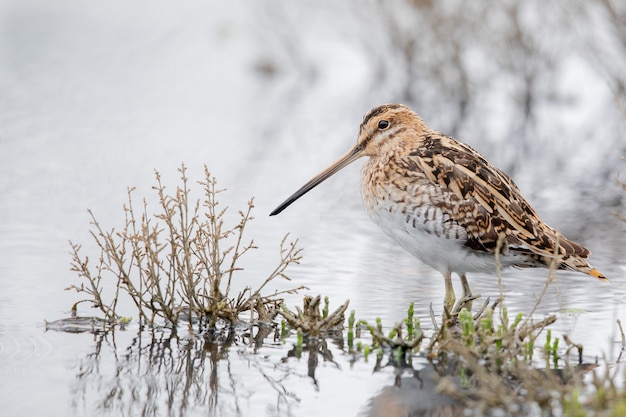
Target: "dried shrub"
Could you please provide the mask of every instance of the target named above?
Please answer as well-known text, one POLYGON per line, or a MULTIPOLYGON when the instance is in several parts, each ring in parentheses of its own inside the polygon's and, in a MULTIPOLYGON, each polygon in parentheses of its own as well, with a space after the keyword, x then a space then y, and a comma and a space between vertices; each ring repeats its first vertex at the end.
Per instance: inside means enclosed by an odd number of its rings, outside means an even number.
POLYGON ((68 288, 88 297, 74 304, 73 312, 79 303, 88 302, 101 311, 109 322, 120 322, 119 304, 121 296, 127 296, 135 306, 141 323, 151 325, 158 321, 174 329, 183 319, 191 328, 194 323, 201 329, 214 329, 220 319, 234 325, 243 312, 256 313, 256 318, 270 322, 277 313, 282 302, 281 294, 295 292, 303 287, 267 294, 263 292, 268 284, 278 278, 289 279, 285 273, 286 268, 302 258, 295 242, 286 242, 287 235, 280 244, 280 257, 276 267, 256 289, 248 287, 236 294, 232 294, 231 285, 241 257, 256 247, 253 241, 244 239, 245 228, 252 219, 253 200, 248 201, 247 210, 239 211, 239 221, 230 227, 225 224, 226 208, 219 209, 218 195, 225 190, 218 189, 216 181, 205 166, 205 179, 199 182, 204 192, 203 200, 192 201, 185 167, 179 168, 181 184, 169 195, 159 173, 155 172, 156 184, 153 188, 157 194, 159 203, 158 212, 151 216, 146 199, 139 214, 133 203, 134 188, 128 188, 128 202, 124 206, 125 219, 122 228, 105 230, 90 210, 92 235, 101 252, 93 266, 88 256, 81 256, 80 246, 71 242, 72 268, 83 282, 68 288))

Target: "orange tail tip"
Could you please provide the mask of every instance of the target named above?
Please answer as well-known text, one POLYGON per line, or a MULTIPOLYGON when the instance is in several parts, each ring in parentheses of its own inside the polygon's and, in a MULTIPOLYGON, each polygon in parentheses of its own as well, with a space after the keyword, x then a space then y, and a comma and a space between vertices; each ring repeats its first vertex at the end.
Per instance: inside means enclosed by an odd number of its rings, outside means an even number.
POLYGON ((606 276, 596 269, 589 264, 585 259, 578 257, 572 257, 565 259, 561 266, 562 270, 566 268, 576 271, 587 274, 605 282, 609 282, 609 280, 606 276))
POLYGON ((586 271, 586 273, 592 276, 601 280, 609 282, 609 279, 600 272, 594 268, 593 268, 588 271, 586 271))

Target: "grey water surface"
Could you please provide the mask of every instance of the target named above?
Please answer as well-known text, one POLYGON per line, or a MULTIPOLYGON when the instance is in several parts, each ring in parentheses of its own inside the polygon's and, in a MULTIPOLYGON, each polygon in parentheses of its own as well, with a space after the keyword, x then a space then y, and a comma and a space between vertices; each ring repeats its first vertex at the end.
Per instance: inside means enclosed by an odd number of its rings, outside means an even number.
MULTIPOLYGON (((166 332, 148 336, 131 329, 107 335, 45 331, 44 322, 65 318, 79 295, 65 289, 79 280, 70 269, 69 241, 83 245, 83 252, 97 258, 87 208, 108 228, 121 225, 127 187, 136 187, 136 197, 154 203, 154 169, 160 171, 167 186, 176 187, 181 162, 188 166, 190 179, 201 181, 204 163, 226 191, 219 198, 233 220, 251 197, 255 197, 254 219, 247 232, 260 248, 244 260, 235 286, 259 285, 278 261, 279 242, 286 233, 304 249, 304 260, 287 271, 293 282, 277 282, 273 288, 309 287, 304 293, 329 295, 332 309, 347 299, 359 318, 372 320, 379 315, 388 326, 402 319, 410 302, 415 302, 417 315, 426 323, 430 304, 440 314, 444 288, 440 275, 401 250, 368 220, 359 198, 359 161, 314 190, 277 217, 267 216, 276 205, 353 145, 362 115, 371 107, 390 101, 411 104, 431 126, 467 142, 512 176, 543 219, 565 235, 591 248, 593 265, 613 280, 609 285, 572 272, 559 272, 535 313, 559 315, 553 331, 585 345, 585 354, 614 360, 619 352, 616 319, 625 319, 626 227, 614 214, 626 212, 624 193, 615 178, 626 169, 626 118, 623 114, 626 56, 610 13, 598 2, 582 2, 572 14, 537 1, 514 10, 509 1, 492 10, 451 0, 433 4, 414 2, 303 2, 261 1, 150 3, 5 0, 0 5, 0 408, 3 416, 44 415, 356 415, 395 380, 392 369, 373 373, 371 363, 354 363, 330 340, 311 377, 309 362, 288 357, 289 345, 270 339, 258 350, 244 342, 223 349, 192 338, 170 341, 166 332), (588 32, 570 30, 591 19, 588 32), (511 16, 515 16, 519 36, 512 33, 511 16)), ((545 285, 547 270, 508 270, 502 275, 510 311, 529 313, 545 285)), ((495 277, 476 273, 469 277, 475 291, 485 297, 499 295, 495 277)), ((303 293, 286 297, 288 305, 300 305, 303 293)), ((84 316, 97 313, 81 304, 84 316)))

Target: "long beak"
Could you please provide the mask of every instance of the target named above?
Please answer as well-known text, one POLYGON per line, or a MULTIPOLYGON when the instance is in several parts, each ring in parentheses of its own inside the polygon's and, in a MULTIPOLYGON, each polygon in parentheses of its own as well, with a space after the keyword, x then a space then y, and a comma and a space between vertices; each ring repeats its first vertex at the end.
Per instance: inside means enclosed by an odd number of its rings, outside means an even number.
POLYGON ((270 213, 270 217, 281 213, 286 208, 302 196, 328 178, 357 159, 364 155, 362 153, 363 150, 361 146, 357 145, 351 150, 334 163, 321 172, 304 185, 270 213))

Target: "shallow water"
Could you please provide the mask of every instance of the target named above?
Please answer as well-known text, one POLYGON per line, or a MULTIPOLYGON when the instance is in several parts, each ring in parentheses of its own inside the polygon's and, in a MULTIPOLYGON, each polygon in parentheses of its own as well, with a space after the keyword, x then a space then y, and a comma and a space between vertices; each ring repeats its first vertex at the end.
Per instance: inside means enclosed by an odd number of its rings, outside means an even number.
MULTIPOLYGON (((184 161, 192 179, 200 179, 204 163, 228 191, 220 199, 234 214, 254 195, 256 216, 247 233, 260 248, 245 260, 237 286, 260 283, 277 262, 279 241, 286 232, 304 248, 303 262, 287 271, 293 281, 278 283, 276 288, 306 285, 311 294, 329 295, 332 309, 348 298, 360 318, 371 320, 379 315, 388 325, 404 317, 409 302, 416 302, 416 313, 426 321, 430 302, 439 313, 444 287, 440 276, 400 250, 368 220, 359 200, 358 163, 321 185, 276 218, 267 215, 279 202, 352 146, 362 114, 373 105, 391 101, 408 101, 388 60, 375 68, 370 51, 383 46, 385 39, 361 40, 376 5, 365 7, 346 24, 336 18, 339 6, 279 6, 271 2, 231 2, 227 9, 212 3, 152 9, 113 3, 97 6, 68 2, 7 1, 0 6, 0 344, 0 404, 4 415, 134 415, 141 411, 148 415, 283 415, 355 414, 395 378, 391 369, 372 373, 372 365, 358 362, 352 366, 339 348, 330 344, 335 362, 319 360, 315 380, 308 376, 306 359, 285 359, 291 344, 267 342, 258 353, 241 343, 221 352, 218 346, 198 346, 201 340, 175 341, 173 346, 151 345, 152 336, 129 330, 106 336, 45 331, 44 321, 67 317, 77 295, 63 289, 76 282, 70 263, 68 239, 83 245, 84 253, 98 256, 89 234, 88 207, 107 228, 121 224, 127 186, 136 186, 137 202, 145 195, 152 201, 153 169, 158 169, 172 188, 177 184, 177 168, 184 161), (391 74, 376 83, 377 70, 391 74)), ((510 171, 544 219, 567 235, 593 249, 592 263, 613 280, 607 285, 581 275, 562 271, 544 297, 536 313, 558 313, 555 333, 567 333, 572 340, 585 343, 586 355, 616 357, 618 350, 615 319, 624 319, 625 234, 611 210, 624 210, 622 193, 613 180, 621 165, 615 149, 624 149, 624 122, 609 111, 612 91, 575 56, 554 70, 552 77, 567 74, 552 94, 570 90, 572 105, 541 103, 542 114, 557 115, 551 121, 535 120, 536 142, 523 142, 532 150, 516 160, 517 142, 496 141, 486 133, 505 129, 496 121, 491 127, 472 120, 459 127, 438 112, 447 105, 428 90, 415 104, 436 127, 465 135, 494 162, 510 171), (597 136, 576 135, 575 126, 600 113, 606 120, 597 136), (545 139, 560 129, 572 134, 564 143, 545 139), (593 94, 575 88, 582 80, 593 87, 593 94)), ((529 313, 544 286, 546 270, 508 270, 502 275, 509 309, 529 313)), ((499 295, 494 277, 475 273, 470 279, 475 291, 485 297, 499 295)), ((302 294, 287 298, 289 305, 300 305, 302 294)), ((494 97, 494 106, 504 108, 502 97, 494 97)), ((83 305, 82 314, 95 313, 83 305)))

